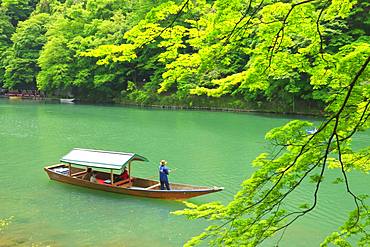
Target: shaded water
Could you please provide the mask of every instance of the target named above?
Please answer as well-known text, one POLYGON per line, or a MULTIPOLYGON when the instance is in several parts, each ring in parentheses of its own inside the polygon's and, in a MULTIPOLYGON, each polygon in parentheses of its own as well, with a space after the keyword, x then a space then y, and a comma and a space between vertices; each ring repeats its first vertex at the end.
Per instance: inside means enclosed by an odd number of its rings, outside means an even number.
MULTIPOLYGON (((162 159, 168 160, 170 168, 177 170, 170 175, 170 181, 200 185, 213 185, 226 187, 224 191, 206 196, 190 199, 191 203, 203 203, 216 200, 225 203, 229 202, 238 190, 240 183, 250 175, 252 170, 250 164, 257 155, 269 148, 263 137, 269 129, 287 123, 290 118, 264 115, 190 111, 172 111, 128 108, 105 106, 48 104, 32 102, 0 100, 0 219, 14 216, 13 221, 0 235, 0 245, 7 245, 29 246, 33 244, 59 246, 89 246, 93 245, 116 246, 180 246, 191 237, 198 234, 209 224, 205 221, 188 221, 184 217, 170 215, 171 211, 184 208, 183 204, 179 202, 140 198, 91 190, 49 181, 42 167, 57 163, 59 158, 75 147, 132 152, 136 152, 148 158, 151 163, 133 163, 133 176, 151 177, 157 175, 157 163, 162 159)), ((341 209, 352 209, 352 203, 347 195, 342 191, 343 187, 324 186, 318 209, 288 230, 283 242, 285 246, 317 246, 326 234, 336 229, 346 216, 339 213, 341 209)), ((351 174, 352 186, 356 192, 369 190, 370 184, 361 174, 351 174)), ((363 133, 357 136, 357 145, 364 146, 370 144, 370 135, 363 133)), ((302 198, 311 197, 311 191, 304 188, 299 191, 302 198)))

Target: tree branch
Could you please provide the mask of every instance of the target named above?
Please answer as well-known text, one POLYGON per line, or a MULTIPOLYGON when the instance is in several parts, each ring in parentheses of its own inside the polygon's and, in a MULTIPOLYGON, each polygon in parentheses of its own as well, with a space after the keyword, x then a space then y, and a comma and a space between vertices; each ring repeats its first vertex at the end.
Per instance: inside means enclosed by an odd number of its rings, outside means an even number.
POLYGON ((272 46, 268 53, 268 57, 269 62, 267 67, 264 72, 271 66, 272 62, 273 55, 276 47, 278 43, 278 41, 280 37, 280 33, 282 33, 281 39, 280 40, 280 44, 278 45, 278 49, 279 48, 283 40, 284 33, 284 29, 287 23, 288 18, 292 12, 295 7, 311 2, 315 1, 317 0, 304 0, 306 1, 299 2, 291 5, 291 7, 288 12, 285 16, 282 21, 282 25, 275 36, 272 46), (270 53, 272 54, 269 55, 269 52, 270 53))

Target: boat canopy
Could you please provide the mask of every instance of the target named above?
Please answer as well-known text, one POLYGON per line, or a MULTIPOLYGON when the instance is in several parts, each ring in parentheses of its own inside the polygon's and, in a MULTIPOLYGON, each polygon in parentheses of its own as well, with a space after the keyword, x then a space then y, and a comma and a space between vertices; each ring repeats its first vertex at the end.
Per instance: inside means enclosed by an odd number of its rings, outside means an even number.
POLYGON ((134 153, 128 153, 108 151, 75 148, 68 153, 68 154, 61 158, 61 162, 78 165, 89 167, 108 169, 117 170, 122 170, 129 162, 134 160, 143 161, 149 161, 144 157, 134 153))

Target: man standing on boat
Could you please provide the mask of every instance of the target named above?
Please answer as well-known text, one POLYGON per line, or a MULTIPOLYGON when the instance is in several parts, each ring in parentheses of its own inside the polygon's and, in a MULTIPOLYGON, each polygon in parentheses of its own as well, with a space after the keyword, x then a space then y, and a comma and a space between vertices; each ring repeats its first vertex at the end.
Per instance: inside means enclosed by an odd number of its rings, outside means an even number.
POLYGON ((171 170, 167 167, 166 166, 167 162, 165 160, 161 160, 160 163, 159 171, 160 179, 160 186, 161 190, 164 190, 166 186, 167 191, 168 190, 170 190, 170 188, 168 180, 169 170, 171 170))

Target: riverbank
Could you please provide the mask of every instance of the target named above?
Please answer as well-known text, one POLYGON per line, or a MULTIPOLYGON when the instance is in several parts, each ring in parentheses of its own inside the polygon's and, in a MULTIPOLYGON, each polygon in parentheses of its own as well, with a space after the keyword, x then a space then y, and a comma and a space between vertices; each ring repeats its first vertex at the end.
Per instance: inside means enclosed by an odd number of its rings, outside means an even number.
POLYGON ((142 102, 139 102, 125 98, 115 99, 113 103, 121 105, 134 107, 155 108, 177 110, 192 110, 211 111, 234 112, 244 112, 261 113, 280 114, 299 115, 318 116, 322 116, 324 107, 317 102, 313 101, 292 99, 292 102, 266 101, 249 101, 231 97, 214 98, 202 96, 187 96, 180 100, 171 96, 162 96, 160 97, 151 98, 142 102))
POLYGON ((264 109, 254 109, 248 108, 250 109, 236 108, 227 108, 208 106, 185 106, 163 105, 153 105, 126 103, 116 103, 116 105, 132 107, 143 108, 168 109, 166 110, 188 110, 211 111, 225 112, 258 113, 279 114, 294 115, 317 116, 322 116, 323 112, 319 109, 315 110, 314 112, 292 111, 276 111, 264 109))
MULTIPOLYGON (((273 101, 245 101, 229 97, 220 98, 200 97, 187 97, 182 100, 175 99, 170 96, 164 96, 159 98, 147 100, 143 102, 139 102, 125 98, 117 98, 110 100, 94 100, 83 98, 77 99, 72 102, 82 104, 104 104, 142 108, 151 108, 173 110, 192 110, 207 111, 259 113, 280 114, 295 115, 318 116, 322 116, 323 112, 323 106, 316 102, 310 101, 296 100, 290 103, 273 101)), ((54 97, 34 98, 36 99, 18 97, 17 100, 33 100, 57 103, 65 103, 62 98, 54 97)), ((0 98, 8 98, 1 94, 0 98)), ((14 100, 14 98, 9 98, 10 100, 14 100)))
MULTIPOLYGON (((127 100, 118 100, 102 102, 97 102, 90 100, 79 99, 69 103, 86 104, 92 105, 96 104, 100 105, 102 104, 142 108, 148 108, 172 110, 183 110, 206 111, 231 112, 259 113, 278 114, 294 115, 317 116, 322 116, 323 113, 321 108, 316 104, 312 102, 298 102, 295 107, 275 102, 246 102, 242 105, 224 104, 215 104, 212 102, 202 105, 199 104, 191 105, 178 102, 175 104, 170 104, 161 102, 145 103, 139 103, 127 100)), ((53 103, 67 103, 62 101, 62 98, 36 98, 38 99, 9 98, 1 95, 0 98, 11 100, 18 100, 29 101, 31 100, 48 102, 53 103)))

